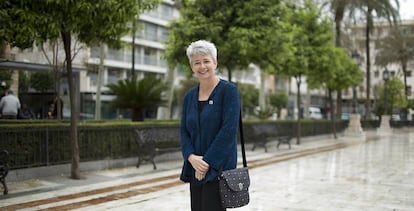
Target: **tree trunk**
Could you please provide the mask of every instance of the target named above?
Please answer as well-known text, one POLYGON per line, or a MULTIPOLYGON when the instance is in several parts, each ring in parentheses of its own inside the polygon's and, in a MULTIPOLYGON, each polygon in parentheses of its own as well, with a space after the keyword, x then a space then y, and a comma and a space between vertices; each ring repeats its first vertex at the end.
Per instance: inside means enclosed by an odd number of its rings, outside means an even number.
MULTIPOLYGON (((18 70, 12 70, 12 74, 11 79, 10 89, 13 90, 15 96, 18 96, 19 94, 19 74, 18 70)), ((5 42, 4 44, 5 44, 3 51, 4 59, 9 60, 11 59, 10 47, 9 43, 5 42)))
POLYGON ((259 106, 261 110, 262 111, 264 111, 268 108, 266 108, 265 89, 266 73, 262 70, 260 70, 260 82, 259 99, 259 106))
POLYGON ((366 44, 365 42, 366 50, 366 108, 365 119, 368 120, 369 120, 371 115, 371 111, 370 88, 371 81, 370 70, 370 32, 371 30, 370 23, 372 20, 372 9, 370 8, 368 8, 367 20, 366 29, 366 44))
MULTIPOLYGON (((54 57, 52 63, 53 69, 55 73, 55 93, 56 95, 54 101, 56 104, 56 117, 59 121, 63 119, 62 114, 62 109, 63 103, 61 100, 60 87, 61 89, 61 69, 59 68, 58 61, 58 55, 59 49, 58 42, 55 42, 54 47, 55 45, 54 52, 54 57)), ((47 54, 44 51, 45 55, 47 54)))
POLYGON ((341 117, 342 113, 342 91, 340 90, 337 91, 336 107, 336 117, 339 119, 341 117))
POLYGON ((95 120, 101 120, 101 89, 103 81, 102 79, 104 70, 104 63, 106 52, 106 48, 105 44, 101 43, 100 50, 100 63, 98 69, 97 88, 96 93, 96 97, 95 104, 96 102, 95 109, 95 120))
POLYGON ((226 66, 226 67, 228 74, 228 81, 231 82, 232 80, 232 71, 230 67, 228 66, 226 66))
POLYGON ((336 120, 337 116, 335 112, 333 101, 332 95, 332 91, 330 88, 328 91, 328 95, 331 111, 331 116, 332 132, 333 134, 335 139, 337 138, 336 131, 336 120))
POLYGON ((66 61, 66 65, 68 77, 67 82, 68 80, 69 92, 70 102, 71 112, 70 110, 71 116, 70 129, 71 151, 72 156, 71 169, 71 179, 80 179, 80 173, 79 164, 80 160, 78 142, 78 133, 77 128, 78 116, 76 97, 74 92, 76 91, 74 84, 74 78, 72 69, 71 46, 71 32, 61 32, 61 34, 64 45, 66 61))
POLYGON ((300 87, 301 83, 301 76, 299 76, 296 78, 297 88, 297 107, 298 111, 297 124, 297 135, 296 133, 297 141, 297 145, 300 145, 301 141, 301 116, 300 112, 301 108, 300 109, 301 99, 300 87))
POLYGON ((175 72, 176 68, 169 68, 168 70, 166 82, 169 86, 169 90, 167 90, 167 108, 165 112, 165 117, 168 119, 172 119, 173 117, 173 105, 174 92, 175 88, 174 83, 176 71, 175 72))
POLYGON ((404 91, 406 100, 408 100, 408 95, 407 80, 407 63, 405 60, 403 63, 402 61, 402 66, 404 81, 404 91))
POLYGON ((131 110, 133 111, 132 117, 132 121, 144 121, 143 109, 139 108, 135 108, 131 110))

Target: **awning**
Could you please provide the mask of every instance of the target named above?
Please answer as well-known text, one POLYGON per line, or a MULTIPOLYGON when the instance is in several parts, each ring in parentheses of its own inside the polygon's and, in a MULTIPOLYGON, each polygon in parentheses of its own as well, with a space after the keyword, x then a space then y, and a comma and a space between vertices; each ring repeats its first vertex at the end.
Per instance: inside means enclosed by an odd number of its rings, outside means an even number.
MULTIPOLYGON (((0 60, 0 69, 22 70, 35 71, 50 71, 53 69, 49 66, 51 65, 32 63, 22 62, 16 61, 12 61, 1 59, 0 60)), ((71 67, 73 72, 78 72, 81 70, 86 70, 82 68, 71 67)))

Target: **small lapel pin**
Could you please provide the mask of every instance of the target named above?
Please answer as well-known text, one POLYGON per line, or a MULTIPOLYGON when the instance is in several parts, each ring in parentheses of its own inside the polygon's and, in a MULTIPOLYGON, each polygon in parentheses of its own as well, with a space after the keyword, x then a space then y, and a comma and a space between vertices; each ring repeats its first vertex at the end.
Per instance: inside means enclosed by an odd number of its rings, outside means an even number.
POLYGON ((209 104, 212 105, 213 104, 213 100, 209 100, 209 104))

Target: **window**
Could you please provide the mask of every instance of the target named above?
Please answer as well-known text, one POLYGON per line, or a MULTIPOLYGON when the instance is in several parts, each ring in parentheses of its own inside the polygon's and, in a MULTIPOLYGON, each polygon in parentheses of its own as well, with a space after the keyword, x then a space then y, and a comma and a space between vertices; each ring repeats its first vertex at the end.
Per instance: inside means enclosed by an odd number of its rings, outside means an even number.
POLYGON ((91 86, 97 86, 97 72, 93 72, 89 71, 87 73, 88 78, 89 76, 91 86))
POLYGON ((158 39, 157 29, 157 25, 156 25, 149 23, 145 23, 144 32, 145 35, 144 36, 145 39, 153 41, 157 41, 158 39))
POLYGON ((161 4, 159 8, 160 14, 161 14, 160 17, 164 20, 172 20, 173 16, 173 7, 165 4, 161 4))
POLYGON ((124 53, 122 49, 117 49, 109 48, 108 51, 107 55, 107 59, 111 60, 122 61, 123 61, 124 55, 124 53))
POLYGON ((159 27, 160 35, 160 41, 162 42, 166 42, 168 39, 169 32, 167 28, 159 27))
POLYGON ((144 64, 149 65, 157 65, 157 54, 156 49, 151 48, 147 47, 145 47, 144 50, 144 64))
POLYGON ((146 15, 156 18, 157 18, 168 21, 172 20, 173 16, 173 6, 165 4, 160 4, 158 7, 146 13, 146 15))
POLYGON ((108 84, 118 83, 117 82, 119 81, 117 80, 122 80, 122 69, 110 68, 108 70, 108 84))
POLYGON ((412 71, 411 70, 407 70, 406 72, 406 76, 409 77, 413 76, 412 75, 412 71))
POLYGON ((95 46, 95 47, 90 48, 90 57, 93 58, 100 58, 99 47, 95 46))

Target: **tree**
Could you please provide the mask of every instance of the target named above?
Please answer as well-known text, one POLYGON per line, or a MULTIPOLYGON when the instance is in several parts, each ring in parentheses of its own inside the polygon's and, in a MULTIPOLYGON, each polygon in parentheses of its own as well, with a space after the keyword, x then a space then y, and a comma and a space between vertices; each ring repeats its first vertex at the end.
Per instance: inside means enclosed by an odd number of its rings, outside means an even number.
POLYGON ((392 114, 393 109, 396 108, 405 108, 408 106, 408 102, 405 96, 404 91, 404 85, 402 81, 396 77, 391 77, 389 81, 387 83, 387 101, 388 102, 384 102, 384 96, 385 92, 384 85, 382 85, 378 86, 378 92, 379 94, 377 102, 375 108, 374 106, 374 111, 377 116, 381 116, 383 114, 392 114), (384 106, 385 103, 387 104, 385 109, 384 106))
POLYGON ((386 18, 390 23, 395 23, 399 18, 399 14, 398 9, 399 5, 399 1, 395 0, 397 8, 392 5, 390 0, 360 0, 358 7, 364 14, 366 19, 366 32, 365 36, 366 36, 365 42, 366 52, 366 115, 365 119, 370 119, 371 109, 371 98, 370 94, 371 80, 371 64, 370 43, 371 43, 370 39, 370 35, 374 27, 374 18, 386 18))
POLYGON ((32 88, 38 91, 43 92, 49 91, 54 89, 54 85, 55 81, 54 80, 53 73, 49 71, 45 72, 33 72, 30 76, 30 83, 32 88))
POLYGON ((169 36, 166 47, 165 56, 170 67, 175 67, 180 64, 188 67, 188 60, 185 53, 187 47, 190 43, 200 39, 208 40, 214 43, 218 49, 218 61, 219 67, 224 67, 227 69, 229 80, 231 80, 231 73, 234 68, 241 67, 247 67, 247 61, 241 60, 243 53, 235 43, 236 38, 230 37, 230 33, 233 29, 237 16, 237 10, 242 7, 243 1, 233 0, 215 0, 211 1, 203 0, 196 0, 185 3, 180 11, 180 18, 171 22, 170 27, 169 36), (219 9, 215 5, 220 5, 219 9))
POLYGON ((30 79, 26 71, 19 71, 19 93, 22 92, 27 92, 29 90, 30 86, 30 79))
MULTIPOLYGON (((299 7, 295 4, 289 5, 293 12, 292 12, 289 19, 291 25, 289 33, 291 34, 291 40, 293 47, 290 54, 286 56, 283 66, 284 67, 277 71, 283 75, 295 78, 298 92, 297 93, 297 107, 299 112, 301 105, 301 96, 300 89, 302 81, 309 74, 311 70, 317 69, 322 65, 324 60, 321 59, 326 53, 325 49, 331 44, 332 40, 331 24, 328 18, 321 18, 321 13, 313 2, 309 1, 305 1, 304 7, 299 7)), ((297 123, 297 144, 300 144, 301 128, 301 116, 298 114, 297 123)), ((316 74, 313 71, 312 74, 316 74)))
POLYGON ((335 138, 337 138, 336 131, 336 122, 339 115, 334 115, 333 106, 332 92, 339 92, 344 89, 355 86, 361 82, 363 78, 362 72, 360 71, 359 67, 349 55, 347 54, 345 49, 336 47, 328 45, 324 50, 325 53, 321 55, 320 60, 321 58, 320 64, 317 68, 312 70, 312 74, 307 77, 307 82, 311 88, 319 88, 323 87, 327 90, 328 94, 328 99, 330 106, 332 110, 331 120, 332 124, 332 132, 335 138))
POLYGON ((269 100, 270 104, 271 105, 277 109, 277 113, 279 118, 281 118, 281 109, 286 107, 288 101, 288 97, 286 93, 282 92, 278 92, 274 93, 269 96, 269 100))
POLYGON ((259 91, 254 85, 250 84, 248 84, 238 83, 237 86, 239 90, 241 97, 241 103, 243 107, 243 113, 245 116, 249 116, 250 114, 254 114, 254 112, 258 105, 258 99, 259 91))
POLYGON ((158 79, 154 76, 147 76, 140 80, 137 80, 137 76, 130 79, 119 80, 117 84, 111 84, 107 85, 110 90, 116 95, 116 99, 112 102, 115 107, 124 108, 130 108, 133 112, 132 121, 144 121, 144 113, 145 109, 153 108, 159 106, 165 106, 165 101, 163 98, 163 92, 166 91, 166 86, 161 79, 158 79))
POLYGON ((273 74, 280 68, 284 61, 285 57, 291 50, 290 34, 287 32, 290 25, 287 18, 291 11, 279 0, 262 1, 258 0, 255 1, 245 1, 243 9, 240 9, 239 15, 240 19, 235 27, 235 30, 231 32, 232 36, 237 38, 238 46, 242 46, 243 51, 246 52, 246 59, 251 63, 258 67, 261 72, 260 77, 259 101, 260 111, 263 112, 272 114, 268 108, 267 109, 265 83, 268 74, 273 74))
MULTIPOLYGON (((332 12, 334 17, 335 27, 335 43, 336 47, 343 47, 342 28, 342 24, 344 17, 348 11, 351 15, 353 13, 354 7, 358 2, 360 0, 332 0, 328 3, 330 3, 330 8, 332 12)), ((342 91, 338 89, 337 94, 337 104, 336 108, 337 112, 337 116, 341 115, 342 111, 342 91)), ((351 50, 355 50, 353 49, 348 49, 351 50)))
POLYGON ((406 35, 402 29, 397 26, 391 29, 389 35, 384 38, 380 40, 378 47, 378 52, 375 59, 376 64, 381 66, 385 66, 392 63, 400 63, 404 80, 403 79, 405 90, 405 97, 407 98, 408 91, 407 84, 407 68, 408 62, 414 60, 414 40, 410 37, 406 35))
POLYGON ((96 2, 87 0, 71 1, 52 0, 44 1, 39 0, 25 1, 19 1, 3 0, 0 4, 0 18, 3 22, 0 26, 0 36, 9 44, 23 49, 31 47, 34 43, 39 44, 60 39, 62 40, 64 48, 66 64, 66 71, 68 78, 69 91, 71 114, 70 134, 72 159, 71 172, 71 178, 80 179, 79 163, 80 159, 78 145, 78 134, 77 124, 78 120, 77 101, 75 97, 74 76, 72 69, 72 40, 76 39, 83 43, 90 45, 96 44, 102 42, 112 45, 116 45, 120 43, 122 37, 128 33, 130 29, 127 24, 138 14, 144 10, 149 9, 158 3, 158 0, 137 1, 133 0, 105 1, 96 2))
MULTIPOLYGON (((188 67, 188 60, 185 54, 186 47, 192 42, 201 39, 209 40, 217 45, 218 51, 218 71, 227 70, 228 80, 232 81, 232 72, 235 70, 243 70, 247 69, 248 65, 253 63, 260 67, 262 71, 262 81, 264 81, 265 75, 273 69, 276 65, 280 65, 280 60, 284 59, 285 46, 289 44, 285 30, 287 24, 282 21, 282 17, 286 10, 281 0, 271 0, 267 1, 257 0, 246 1, 232 0, 196 0, 192 1, 180 1, 180 8, 181 17, 171 23, 168 41, 165 54, 170 70, 174 69, 177 65, 184 65, 188 67), (221 5, 218 9, 216 5, 221 5)), ((265 91, 263 85, 259 96, 264 99, 265 91)))
POLYGON ((390 23, 393 22, 395 23, 398 19, 398 12, 399 2, 398 0, 394 0, 397 6, 397 9, 392 5, 390 0, 331 0, 330 3, 334 16, 335 23, 336 39, 336 45, 341 48, 341 23, 343 19, 345 14, 348 12, 351 16, 355 15, 358 10, 362 12, 365 17, 366 21, 366 38, 365 42, 366 52, 366 108, 366 114, 365 118, 369 119, 371 103, 370 99, 371 75, 370 71, 371 65, 370 58, 370 35, 374 26, 373 23, 375 18, 383 18, 387 19, 390 23))
POLYGON ((279 0, 264 1, 258 0, 250 1, 228 0, 195 0, 193 1, 185 1, 180 11, 181 17, 171 23, 170 28, 169 38, 166 49, 166 58, 170 67, 175 67, 180 64, 188 67, 188 60, 185 54, 186 47, 192 42, 201 39, 209 40, 217 45, 218 51, 218 60, 219 70, 223 67, 227 70, 228 80, 232 81, 232 71, 234 70, 247 68, 250 63, 254 63, 253 57, 260 57, 265 51, 273 53, 260 59, 266 60, 273 54, 277 52, 272 46, 281 42, 277 40, 279 27, 274 24, 279 16, 276 6, 280 4, 279 0), (274 34, 270 37, 269 36, 273 30, 274 34), (217 9, 217 5, 221 5, 217 9), (269 41, 272 39, 273 43, 269 41), (268 48, 261 48, 264 46, 268 48))

